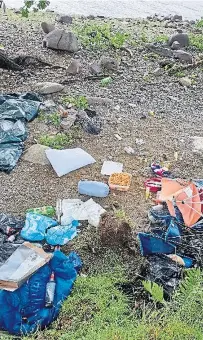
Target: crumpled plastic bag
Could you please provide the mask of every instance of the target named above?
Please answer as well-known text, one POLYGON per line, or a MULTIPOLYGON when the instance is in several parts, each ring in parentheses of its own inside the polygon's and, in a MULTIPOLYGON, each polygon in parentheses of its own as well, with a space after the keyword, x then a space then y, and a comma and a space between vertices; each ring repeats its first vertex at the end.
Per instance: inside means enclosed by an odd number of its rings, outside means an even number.
POLYGON ((98 135, 101 131, 102 124, 101 119, 98 115, 94 114, 91 114, 91 110, 86 110, 84 111, 79 111, 77 115, 77 121, 81 126, 85 132, 95 135, 98 135))
POLYGON ((34 94, 27 93, 23 95, 18 94, 4 95, 0 95, 0 171, 4 171, 8 173, 14 168, 23 151, 24 146, 22 142, 27 138, 27 134, 25 126, 25 122, 33 120, 37 116, 40 105, 41 104, 38 97, 34 94))
POLYGON ((78 221, 73 221, 70 225, 66 226, 63 226, 59 225, 55 227, 53 227, 47 230, 46 237, 46 239, 45 237, 47 243, 54 246, 57 245, 61 245, 61 246, 66 244, 70 241, 75 237, 77 236, 77 228, 79 224, 78 221))
POLYGON ((0 171, 3 171, 7 173, 10 173, 16 165, 24 149, 24 145, 21 141, 21 143, 16 143, 18 142, 14 143, 8 143, 0 144, 0 171))
POLYGON ((28 213, 27 212, 26 217, 25 225, 21 231, 21 237, 28 241, 40 241, 44 240, 47 228, 55 227, 58 223, 54 220, 53 219, 46 216, 32 213, 28 213))
POLYGON ((5 119, 7 119, 15 121, 21 119, 19 120, 31 121, 37 116, 40 103, 39 97, 37 95, 30 93, 26 93, 28 94, 19 95, 21 94, 0 95, 0 120, 5 119))
POLYGON ((27 138, 27 133, 25 125, 21 120, 17 120, 16 122, 13 122, 9 120, 0 120, 0 143, 22 142, 23 141, 27 138))
POLYGON ((169 295, 171 295, 178 285, 180 281, 181 277, 182 268, 179 264, 168 257, 169 256, 163 255, 152 255, 148 257, 148 262, 146 280, 148 280, 156 283, 159 285, 163 286, 165 292, 169 295))
POLYGON ((89 201, 83 202, 78 199, 63 199, 65 200, 62 200, 61 210, 62 208, 61 217, 61 225, 66 225, 70 223, 70 221, 75 220, 81 221, 86 220, 88 220, 89 224, 90 224, 95 227, 98 227, 100 222, 101 216, 106 213, 106 210, 104 209, 92 199, 87 200, 89 201))
POLYGON ((147 233, 138 233, 138 242, 139 240, 141 254, 144 256, 152 254, 173 254, 177 251, 176 250, 175 246, 167 242, 161 238, 151 234, 147 233))

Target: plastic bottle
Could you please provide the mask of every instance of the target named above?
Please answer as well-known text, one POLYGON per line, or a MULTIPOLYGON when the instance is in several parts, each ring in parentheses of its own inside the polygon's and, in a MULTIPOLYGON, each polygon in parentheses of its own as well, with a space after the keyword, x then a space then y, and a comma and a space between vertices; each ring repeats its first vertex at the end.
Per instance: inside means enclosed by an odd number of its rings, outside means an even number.
POLYGON ((45 303, 45 307, 50 308, 53 306, 55 291, 56 285, 54 272, 53 271, 50 277, 50 279, 46 286, 46 292, 45 303))
POLYGON ((78 186, 78 192, 81 194, 90 196, 101 197, 107 197, 109 193, 109 186, 106 184, 101 182, 93 181, 88 181, 84 180, 86 181, 79 181, 78 186))

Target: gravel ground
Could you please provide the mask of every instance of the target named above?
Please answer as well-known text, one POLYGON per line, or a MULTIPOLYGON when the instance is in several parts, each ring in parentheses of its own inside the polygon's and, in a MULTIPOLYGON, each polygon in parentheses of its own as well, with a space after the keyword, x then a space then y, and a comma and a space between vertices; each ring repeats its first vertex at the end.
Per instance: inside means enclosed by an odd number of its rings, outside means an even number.
MULTIPOLYGON (((107 206, 116 201, 126 212, 131 219, 136 230, 145 229, 147 211, 152 201, 146 202, 143 181, 150 176, 149 165, 152 160, 160 160, 166 157, 171 163, 171 169, 174 174, 183 177, 202 177, 202 157, 193 154, 191 150, 191 136, 202 136, 203 125, 202 114, 202 95, 203 91, 202 70, 198 68, 184 72, 188 75, 195 75, 195 82, 191 87, 185 88, 179 84, 178 77, 170 76, 165 72, 160 76, 154 76, 153 72, 158 66, 158 61, 163 58, 151 58, 143 43, 130 48, 133 53, 132 58, 126 50, 90 51, 82 49, 74 56, 80 58, 82 65, 82 73, 74 78, 69 77, 63 69, 56 70, 49 68, 28 68, 23 73, 0 70, 1 80, 0 89, 3 93, 14 92, 34 91, 36 82, 47 81, 61 82, 71 78, 63 93, 50 97, 57 102, 64 93, 68 95, 81 94, 112 99, 112 105, 103 106, 99 105, 95 106, 97 112, 103 120, 103 131, 97 136, 90 135, 80 131, 74 146, 81 147, 91 154, 97 161, 93 166, 83 168, 61 178, 57 178, 51 166, 42 166, 33 164, 20 160, 10 175, 0 173, 0 185, 1 189, 0 210, 4 212, 23 214, 27 208, 55 204, 57 198, 77 198, 77 183, 81 179, 104 180, 100 173, 103 160, 121 161, 124 165, 124 170, 134 175, 129 193, 123 193, 114 192, 106 199, 98 200, 103 206, 107 206), (113 82, 106 88, 100 87, 99 81, 84 80, 84 76, 89 74, 88 65, 95 60, 99 59, 102 54, 116 56, 120 61, 119 72, 112 74, 113 82), (127 155, 124 150, 127 145, 135 148, 135 155, 127 155), (136 139, 142 139, 145 144, 140 145, 136 143, 136 139), (174 161, 174 151, 178 151, 178 160, 174 161), (121 142, 115 138, 115 134, 119 134, 122 138, 121 142), (155 116, 148 115, 149 111, 155 111, 155 116)), ((72 56, 66 53, 49 50, 42 48, 43 33, 40 28, 40 20, 44 20, 44 14, 32 17, 28 20, 21 20, 19 16, 12 14, 1 17, 0 28, 0 42, 11 57, 20 54, 36 55, 51 63, 67 66, 72 56)), ((172 34, 178 26, 187 31, 194 31, 194 27, 186 22, 175 24, 170 28, 165 28, 165 22, 141 20, 111 20, 112 24, 127 29, 136 40, 144 30, 147 36, 154 37, 161 34, 172 34)), ((26 149, 31 145, 44 133, 53 132, 53 128, 36 119, 29 125, 29 137, 25 144, 26 149)), ((74 21, 80 24, 88 19, 78 19, 74 21)), ((199 52, 192 49, 192 53, 195 55, 199 52)), ((46 19, 51 20, 46 13, 46 19)), ((106 19, 102 21, 111 22, 106 19)))

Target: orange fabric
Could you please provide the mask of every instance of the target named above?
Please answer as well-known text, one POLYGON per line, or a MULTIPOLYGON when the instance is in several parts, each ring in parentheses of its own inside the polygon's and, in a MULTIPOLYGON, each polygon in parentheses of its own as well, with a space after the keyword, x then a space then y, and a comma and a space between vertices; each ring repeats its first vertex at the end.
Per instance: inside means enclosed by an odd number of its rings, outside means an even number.
POLYGON ((202 215, 201 210, 200 196, 199 195, 198 190, 194 183, 181 181, 168 178, 162 178, 162 187, 159 199, 166 202, 170 213, 173 216, 175 216, 175 212, 172 201, 174 196, 177 206, 182 214, 185 225, 189 227, 196 223, 202 215), (185 203, 181 202, 185 200, 185 203))

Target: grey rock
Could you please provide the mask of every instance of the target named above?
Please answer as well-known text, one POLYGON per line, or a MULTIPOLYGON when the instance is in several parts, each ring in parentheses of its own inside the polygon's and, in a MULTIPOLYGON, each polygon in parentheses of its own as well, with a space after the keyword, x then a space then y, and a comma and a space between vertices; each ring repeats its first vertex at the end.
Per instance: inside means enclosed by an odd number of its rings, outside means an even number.
POLYGON ((178 50, 174 52, 174 56, 175 58, 180 60, 183 63, 189 63, 191 64, 193 59, 191 54, 185 51, 181 50, 178 50))
POLYGON ((45 34, 47 34, 53 31, 54 29, 55 31, 55 25, 50 23, 44 22, 42 22, 41 25, 41 27, 45 34))
POLYGON ((28 149, 27 149, 25 153, 22 157, 23 160, 31 163, 43 165, 49 165, 50 163, 46 156, 45 150, 50 149, 49 147, 39 144, 34 144, 28 149))
POLYGON ((98 74, 102 73, 102 69, 100 64, 96 62, 95 62, 91 64, 90 67, 90 71, 94 74, 98 74))
POLYGON ((180 43, 178 41, 174 41, 171 46, 171 49, 174 50, 179 50, 181 47, 180 43))
POLYGON ((172 53, 171 49, 163 47, 159 45, 152 43, 148 43, 150 44, 146 44, 146 47, 151 51, 152 51, 157 54, 164 57, 169 57, 169 58, 173 56, 173 51, 172 53))
POLYGON ((172 67, 174 65, 174 61, 173 61, 169 59, 162 59, 164 60, 160 60, 159 63, 160 67, 163 67, 167 66, 172 67))
POLYGON ((182 21, 183 19, 182 15, 175 14, 172 18, 173 21, 182 21))
POLYGON ((44 82, 40 83, 37 83, 36 86, 36 91, 41 94, 50 94, 62 91, 64 88, 64 86, 60 84, 56 83, 48 82, 44 82))
POLYGON ((193 25, 197 24, 196 23, 196 21, 194 20, 190 20, 190 24, 193 25))
POLYGON ((58 19, 58 22, 68 24, 72 24, 72 20, 73 21, 71 16, 65 15, 64 16, 60 16, 58 19))
POLYGON ((102 56, 99 63, 103 69, 110 70, 114 71, 118 69, 119 64, 117 60, 113 58, 109 57, 102 56))
POLYGON ((72 75, 75 75, 79 73, 81 69, 81 65, 79 60, 75 59, 70 63, 69 67, 68 65, 67 73, 68 73, 72 75))
POLYGON ((188 87, 192 85, 192 83, 191 79, 187 77, 182 77, 184 78, 180 78, 179 81, 182 86, 188 87))
POLYGON ((64 131, 68 131, 74 124, 76 120, 77 116, 77 111, 73 110, 69 110, 71 111, 68 111, 68 116, 66 118, 62 119, 60 126, 64 131))
POLYGON ((189 45, 189 37, 187 33, 178 33, 174 34, 170 37, 168 43, 170 47, 173 43, 175 41, 179 42, 179 43, 182 49, 182 47, 190 46, 189 45))
POLYGON ((70 52, 76 52, 79 50, 79 46, 77 38, 74 33, 70 32, 65 32, 64 30, 58 29, 56 29, 47 34, 43 41, 43 46, 49 48, 58 50, 62 50, 70 52))

